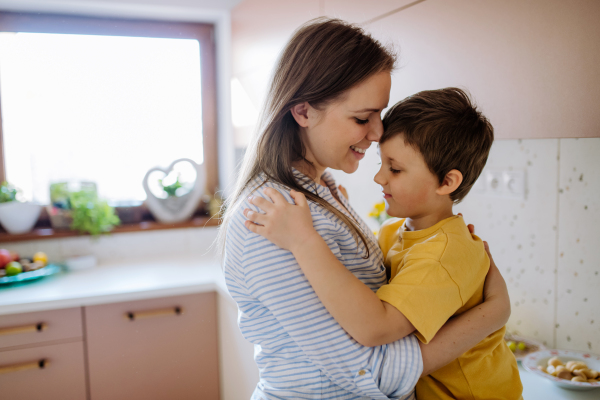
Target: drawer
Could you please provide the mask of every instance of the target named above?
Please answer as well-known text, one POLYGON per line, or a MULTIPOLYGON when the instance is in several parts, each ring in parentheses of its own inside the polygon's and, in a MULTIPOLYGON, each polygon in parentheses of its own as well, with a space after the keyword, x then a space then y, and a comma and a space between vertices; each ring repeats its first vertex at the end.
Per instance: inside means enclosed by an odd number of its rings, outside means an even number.
POLYGON ((86 392, 83 341, 70 343, 44 346, 15 350, 0 351, 0 399, 5 400, 13 399, 26 400, 81 400, 86 398, 86 392), (45 360, 44 368, 40 368, 39 364, 41 360, 45 360))
POLYGON ((219 400, 219 392, 216 299, 215 292, 85 307, 86 330, 91 398, 95 400, 166 399, 190 400, 194 399, 219 400))
POLYGON ((72 338, 83 338, 82 325, 81 308, 65 309, 0 316, 0 349, 16 346, 35 344, 53 340, 72 338))

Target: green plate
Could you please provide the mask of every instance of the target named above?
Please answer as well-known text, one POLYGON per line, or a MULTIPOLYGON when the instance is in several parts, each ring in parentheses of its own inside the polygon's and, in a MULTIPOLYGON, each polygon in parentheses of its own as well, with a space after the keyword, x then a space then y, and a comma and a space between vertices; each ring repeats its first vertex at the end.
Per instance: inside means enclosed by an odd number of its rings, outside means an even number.
POLYGON ((4 285, 23 282, 37 279, 42 278, 48 276, 54 275, 62 271, 62 266, 55 264, 48 264, 48 265, 35 271, 23 272, 17 275, 11 276, 7 276, 0 278, 0 285, 4 285))

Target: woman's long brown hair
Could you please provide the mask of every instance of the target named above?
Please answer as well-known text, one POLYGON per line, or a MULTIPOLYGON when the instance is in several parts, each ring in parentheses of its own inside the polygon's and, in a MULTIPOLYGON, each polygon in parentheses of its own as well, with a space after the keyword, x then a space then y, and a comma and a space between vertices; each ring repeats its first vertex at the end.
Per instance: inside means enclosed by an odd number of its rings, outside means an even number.
POLYGON ((380 72, 393 70, 396 56, 359 27, 337 19, 317 18, 300 27, 294 34, 281 54, 276 67, 261 118, 260 127, 247 150, 233 191, 224 203, 225 211, 217 242, 223 255, 224 251, 226 230, 236 204, 252 180, 262 173, 271 181, 279 183, 304 194, 310 200, 320 205, 340 218, 364 244, 367 252, 365 259, 369 257, 369 247, 365 237, 357 223, 318 195, 302 187, 295 179, 292 168, 294 163, 302 160, 310 166, 310 162, 305 158, 306 150, 300 136, 300 130, 290 111, 297 104, 307 102, 313 107, 319 109, 340 98, 349 89, 368 78, 380 72))

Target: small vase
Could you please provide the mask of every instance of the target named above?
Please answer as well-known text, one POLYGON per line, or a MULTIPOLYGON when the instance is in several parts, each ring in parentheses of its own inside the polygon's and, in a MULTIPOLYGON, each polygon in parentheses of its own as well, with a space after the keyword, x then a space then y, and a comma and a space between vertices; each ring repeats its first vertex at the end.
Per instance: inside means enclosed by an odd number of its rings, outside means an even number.
POLYGON ((175 223, 184 221, 190 218, 193 214, 203 194, 206 181, 206 175, 204 165, 200 165, 189 159, 183 158, 173 161, 168 168, 164 169, 159 167, 155 167, 149 170, 146 174, 143 181, 143 186, 147 196, 146 204, 154 217, 161 223, 175 223), (152 172, 159 171, 167 175, 172 171, 174 166, 180 162, 190 162, 196 171, 196 179, 190 192, 182 196, 170 196, 164 199, 155 196, 151 191, 148 184, 148 179, 152 172))
POLYGON ((47 205, 46 209, 48 213, 51 225, 53 229, 62 230, 68 230, 73 221, 72 216, 72 211, 56 207, 52 205, 47 205))
POLYGON ((9 234, 23 234, 32 230, 39 217, 42 207, 41 205, 29 202, 25 202, 11 201, 13 202, 0 203, 0 223, 9 234))

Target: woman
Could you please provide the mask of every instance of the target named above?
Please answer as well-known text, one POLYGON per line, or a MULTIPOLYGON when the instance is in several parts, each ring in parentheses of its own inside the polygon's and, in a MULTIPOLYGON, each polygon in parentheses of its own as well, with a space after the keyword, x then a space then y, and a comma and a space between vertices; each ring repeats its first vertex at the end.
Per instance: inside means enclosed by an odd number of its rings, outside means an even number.
POLYGON ((398 399, 410 396, 418 378, 447 364, 506 323, 510 312, 505 284, 495 267, 491 268, 486 285, 486 301, 478 307, 448 322, 429 345, 422 345, 412 335, 394 343, 376 347, 364 347, 352 339, 331 317, 320 302, 291 254, 245 228, 244 208, 257 209, 248 202, 248 196, 263 196, 264 187, 276 188, 290 201, 289 190, 294 189, 305 194, 310 201, 314 225, 343 264, 374 291, 386 281, 381 252, 367 226, 354 211, 325 169, 332 168, 353 173, 367 148, 382 135, 380 113, 387 106, 395 57, 361 29, 337 20, 318 19, 299 29, 284 50, 275 71, 265 111, 263 128, 246 155, 236 189, 230 198, 220 234, 224 250, 224 270, 228 288, 239 307, 239 326, 245 338, 255 344, 255 357, 261 376, 252 399, 398 399))

